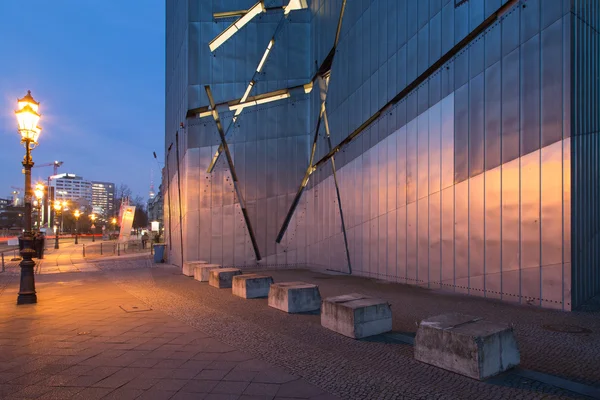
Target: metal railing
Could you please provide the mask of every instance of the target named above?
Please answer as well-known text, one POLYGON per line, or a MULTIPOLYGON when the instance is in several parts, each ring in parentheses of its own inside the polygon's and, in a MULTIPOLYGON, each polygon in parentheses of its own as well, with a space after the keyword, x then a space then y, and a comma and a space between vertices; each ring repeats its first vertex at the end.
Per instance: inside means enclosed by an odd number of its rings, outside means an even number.
POLYGON ((0 252, 1 263, 0 272, 4 272, 9 269, 18 267, 21 260, 21 257, 19 253, 19 248, 7 250, 0 252))
POLYGON ((152 247, 149 239, 144 245, 141 240, 133 240, 126 242, 111 242, 89 243, 83 244, 82 249, 83 257, 88 258, 93 258, 111 256, 119 256, 127 254, 134 254, 151 253, 152 247))

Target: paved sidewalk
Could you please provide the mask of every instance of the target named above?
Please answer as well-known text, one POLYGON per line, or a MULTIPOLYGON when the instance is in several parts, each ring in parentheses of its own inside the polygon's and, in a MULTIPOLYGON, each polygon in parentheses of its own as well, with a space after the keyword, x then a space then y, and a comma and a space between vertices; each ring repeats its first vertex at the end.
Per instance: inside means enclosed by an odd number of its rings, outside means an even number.
POLYGON ((0 398, 88 399, 107 398, 282 399, 459 399, 544 399, 585 397, 556 383, 536 379, 535 374, 539 372, 600 389, 600 312, 559 312, 443 293, 352 276, 335 276, 308 270, 268 270, 278 282, 300 280, 319 284, 322 297, 354 292, 379 295, 392 303, 394 334, 413 335, 418 321, 428 316, 452 311, 472 314, 514 325, 522 356, 522 367, 534 372, 533 376, 515 370, 483 383, 414 361, 412 346, 382 335, 366 340, 352 340, 322 328, 317 314, 290 315, 268 307, 265 299, 246 300, 232 296, 230 290, 214 288, 182 275, 179 268, 164 264, 153 264, 148 255, 111 256, 92 261, 81 258, 76 248, 61 245, 61 250, 43 260, 36 278, 39 304, 17 307, 15 303, 19 280, 16 273, 0 274, 0 398))
POLYGON ((16 274, 0 274, 0 287, 2 282, 8 285, 0 295, 0 399, 135 399, 244 399, 248 400, 297 398, 308 399, 336 399, 322 390, 280 368, 255 358, 145 304, 109 280, 93 264, 85 272, 68 246, 50 257, 42 262, 41 273, 35 276, 39 302, 35 305, 15 306, 18 280, 16 274), (59 273, 45 273, 46 268, 53 271, 56 267, 59 273), (82 272, 66 272, 71 268, 82 272))
POLYGON ((600 394, 600 321, 598 313, 567 313, 513 305, 479 298, 451 295, 414 287, 349 276, 334 276, 308 270, 269 270, 276 282, 303 281, 318 284, 323 298, 348 293, 357 292, 379 296, 391 302, 394 315, 393 329, 396 334, 414 335, 418 322, 426 317, 447 312, 460 312, 514 325, 522 356, 522 368, 545 374, 551 383, 529 378, 516 370, 485 382, 480 382, 415 361, 412 346, 382 337, 356 341, 322 328, 318 315, 290 315, 268 307, 266 299, 245 300, 233 296, 229 290, 219 290, 181 275, 180 268, 154 264, 140 260, 125 263, 100 262, 99 266, 121 286, 140 299, 235 347, 242 348, 256 356, 281 366, 344 399, 414 398, 461 399, 491 399, 584 398, 578 394, 552 384, 553 376, 595 387, 600 394), (565 331, 572 328, 576 333, 565 331))

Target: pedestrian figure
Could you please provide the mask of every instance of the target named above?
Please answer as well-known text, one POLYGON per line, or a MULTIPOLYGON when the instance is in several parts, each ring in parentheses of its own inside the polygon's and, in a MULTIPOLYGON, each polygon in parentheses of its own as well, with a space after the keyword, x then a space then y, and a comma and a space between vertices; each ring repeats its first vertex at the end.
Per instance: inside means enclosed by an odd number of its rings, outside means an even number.
POLYGON ((149 238, 148 234, 146 233, 148 232, 144 232, 144 234, 142 236, 142 248, 144 249, 146 248, 146 244, 149 238))

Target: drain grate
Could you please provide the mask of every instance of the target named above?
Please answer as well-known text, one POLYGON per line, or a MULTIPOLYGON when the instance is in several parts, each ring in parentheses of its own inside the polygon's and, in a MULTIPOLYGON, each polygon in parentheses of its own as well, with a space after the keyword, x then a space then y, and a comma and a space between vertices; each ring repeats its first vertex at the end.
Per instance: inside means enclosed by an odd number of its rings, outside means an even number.
POLYGON ((549 325, 543 325, 543 329, 554 332, 566 333, 581 334, 588 334, 593 332, 589 329, 575 325, 563 324, 551 324, 549 325))
POLYGON ((151 311, 152 311, 152 308, 148 306, 144 305, 120 305, 119 307, 124 311, 128 313, 151 311))

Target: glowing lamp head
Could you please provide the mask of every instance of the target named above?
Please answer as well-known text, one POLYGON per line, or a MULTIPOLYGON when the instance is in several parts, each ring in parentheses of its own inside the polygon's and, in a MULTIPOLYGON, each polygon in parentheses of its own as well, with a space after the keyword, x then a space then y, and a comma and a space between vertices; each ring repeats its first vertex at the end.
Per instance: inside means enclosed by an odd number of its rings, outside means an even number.
POLYGON ((59 202, 55 202, 54 204, 54 208, 56 211, 60 211, 62 207, 61 203, 59 202))
POLYGON ((90 217, 90 218, 93 222, 94 220, 95 222, 96 216, 95 214, 91 214, 90 217))
POLYGON ((20 133, 23 141, 30 141, 36 144, 42 129, 38 125, 41 116, 38 112, 39 108, 39 103, 35 101, 31 95, 29 90, 27 95, 21 99, 18 99, 18 108, 15 112, 20 133))
POLYGON ((43 197, 44 193, 44 185, 40 183, 37 183, 35 187, 34 193, 36 198, 40 201, 43 197))
POLYGON ((112 224, 116 224, 117 223, 117 219, 116 218, 112 218, 112 224))
POLYGON ((38 112, 39 108, 39 102, 36 102, 34 98, 32 97, 31 92, 29 89, 28 92, 22 99, 18 99, 18 110, 22 110, 25 106, 29 106, 36 112, 38 112))

